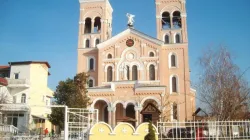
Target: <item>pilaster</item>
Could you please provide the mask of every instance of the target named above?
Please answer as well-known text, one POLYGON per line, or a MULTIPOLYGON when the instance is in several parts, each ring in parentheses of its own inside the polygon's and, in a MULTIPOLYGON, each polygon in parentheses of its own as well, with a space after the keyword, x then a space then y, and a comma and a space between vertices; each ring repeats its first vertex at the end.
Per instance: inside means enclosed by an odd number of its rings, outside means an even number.
POLYGON ((110 126, 115 127, 116 123, 116 107, 110 107, 108 108, 109 114, 109 125, 112 125, 110 126))
POLYGON ((138 125, 142 123, 142 119, 141 121, 142 117, 142 116, 140 112, 141 112, 142 108, 143 107, 134 107, 135 113, 136 125, 137 126, 135 127, 140 126, 138 125))

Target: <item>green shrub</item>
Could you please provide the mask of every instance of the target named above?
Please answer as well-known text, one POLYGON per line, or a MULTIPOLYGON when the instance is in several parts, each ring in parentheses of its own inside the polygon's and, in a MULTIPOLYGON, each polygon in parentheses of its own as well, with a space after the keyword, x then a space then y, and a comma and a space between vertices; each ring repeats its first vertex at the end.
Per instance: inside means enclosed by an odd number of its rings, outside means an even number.
POLYGON ((153 127, 152 122, 149 123, 149 129, 148 127, 149 133, 145 136, 144 140, 156 140, 155 131, 153 127))

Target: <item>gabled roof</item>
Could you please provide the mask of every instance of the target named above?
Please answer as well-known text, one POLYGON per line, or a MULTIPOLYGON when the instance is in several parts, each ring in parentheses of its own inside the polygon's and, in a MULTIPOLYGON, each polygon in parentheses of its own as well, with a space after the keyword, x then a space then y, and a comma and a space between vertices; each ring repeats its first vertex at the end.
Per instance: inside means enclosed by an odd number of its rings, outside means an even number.
POLYGON ((51 68, 50 64, 46 61, 20 61, 18 62, 10 62, 7 64, 12 65, 28 64, 46 64, 48 68, 51 68))
POLYGON ((148 103, 148 104, 141 112, 141 114, 146 111, 146 113, 149 108, 150 112, 155 112, 159 114, 161 114, 161 111, 152 103, 148 103))
POLYGON ((112 42, 114 42, 118 40, 120 38, 126 35, 131 34, 136 35, 144 39, 156 44, 162 46, 160 45, 164 45, 164 42, 148 35, 141 32, 137 30, 130 28, 127 29, 111 38, 97 45, 98 48, 102 48, 106 46, 112 42))

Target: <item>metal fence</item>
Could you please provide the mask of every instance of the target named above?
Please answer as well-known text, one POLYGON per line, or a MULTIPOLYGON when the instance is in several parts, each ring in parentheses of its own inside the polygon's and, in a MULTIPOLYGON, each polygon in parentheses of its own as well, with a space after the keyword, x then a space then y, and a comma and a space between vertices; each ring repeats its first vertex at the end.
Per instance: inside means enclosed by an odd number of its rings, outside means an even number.
POLYGON ((68 108, 68 139, 71 140, 87 140, 88 138, 88 132, 91 127, 96 123, 98 122, 98 110, 96 109, 90 110, 86 109, 72 108, 68 108))
POLYGON ((223 140, 244 139, 250 139, 250 121, 197 121, 195 122, 159 122, 157 123, 157 127, 159 134, 159 140, 186 140, 184 139, 193 140, 223 140))

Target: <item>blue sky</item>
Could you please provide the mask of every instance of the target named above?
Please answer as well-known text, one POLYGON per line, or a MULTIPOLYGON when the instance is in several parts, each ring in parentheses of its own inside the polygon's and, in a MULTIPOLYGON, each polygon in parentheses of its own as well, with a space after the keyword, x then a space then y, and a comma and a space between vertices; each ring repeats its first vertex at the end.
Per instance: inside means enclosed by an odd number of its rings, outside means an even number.
MULTIPOLYGON (((77 59, 78 25, 79 19, 79 4, 78 0, 0 0, 0 65, 5 65, 10 61, 41 60, 47 61, 51 64, 52 68, 50 69, 51 75, 49 79, 49 86, 54 90, 59 81, 76 75, 77 59)), ((192 71, 190 80, 195 81, 198 76, 197 60, 205 48, 208 47, 215 49, 222 45, 227 46, 233 55, 234 61, 243 70, 250 66, 250 0, 187 0, 189 47, 189 57, 190 67, 192 71)), ((117 34, 127 28, 126 25, 127 19, 125 15, 128 12, 136 15, 135 20, 135 29, 155 37, 156 36, 155 13, 155 7, 154 0, 110 0, 114 10, 113 15, 113 35, 117 34)), ((250 81, 250 69, 246 74, 247 81, 250 81)))

